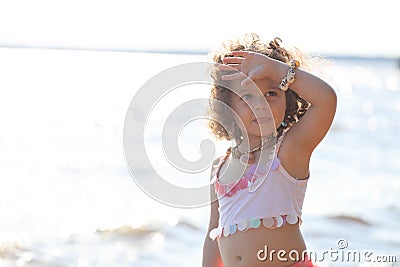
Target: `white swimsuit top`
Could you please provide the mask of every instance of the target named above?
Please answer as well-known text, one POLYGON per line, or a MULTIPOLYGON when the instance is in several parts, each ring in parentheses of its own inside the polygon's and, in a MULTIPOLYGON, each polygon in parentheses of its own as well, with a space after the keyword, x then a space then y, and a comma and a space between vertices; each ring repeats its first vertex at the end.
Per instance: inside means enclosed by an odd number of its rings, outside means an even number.
POLYGON ((220 157, 218 162, 213 168, 211 182, 215 188, 219 203, 219 223, 218 227, 211 230, 209 236, 213 240, 222 236, 228 236, 238 231, 245 231, 252 228, 258 228, 262 225, 269 229, 273 229, 283 226, 286 222, 290 224, 296 224, 299 220, 301 224, 302 208, 308 179, 296 179, 289 174, 282 165, 277 155, 281 141, 279 142, 273 160, 271 168, 267 176, 259 187, 254 191, 248 190, 249 186, 254 179, 263 179, 266 173, 261 171, 255 171, 257 164, 253 164, 242 178, 231 184, 223 184, 219 182, 219 171, 222 165, 230 154, 229 149, 225 156, 220 157))

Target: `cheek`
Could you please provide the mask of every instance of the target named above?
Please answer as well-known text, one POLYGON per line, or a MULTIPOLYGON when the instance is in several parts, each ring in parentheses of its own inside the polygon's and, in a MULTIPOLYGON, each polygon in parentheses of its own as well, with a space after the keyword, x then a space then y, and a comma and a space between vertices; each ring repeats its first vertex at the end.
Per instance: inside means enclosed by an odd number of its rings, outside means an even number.
POLYGON ((273 115, 275 122, 276 127, 278 128, 282 122, 285 116, 286 104, 286 103, 287 102, 283 101, 278 104, 277 102, 276 104, 272 110, 273 115))
POLYGON ((234 115, 241 117, 239 118, 244 118, 250 116, 248 115, 253 113, 252 112, 249 106, 243 102, 239 101, 237 101, 232 105, 232 109, 236 114, 234 115))
POLYGON ((242 128, 242 123, 246 124, 248 116, 248 108, 245 107, 241 105, 233 105, 232 108, 234 122, 241 128, 242 128))
POLYGON ((251 110, 248 108, 243 108, 238 114, 239 117, 245 127, 250 126, 248 125, 252 125, 251 124, 250 120, 253 118, 251 110))

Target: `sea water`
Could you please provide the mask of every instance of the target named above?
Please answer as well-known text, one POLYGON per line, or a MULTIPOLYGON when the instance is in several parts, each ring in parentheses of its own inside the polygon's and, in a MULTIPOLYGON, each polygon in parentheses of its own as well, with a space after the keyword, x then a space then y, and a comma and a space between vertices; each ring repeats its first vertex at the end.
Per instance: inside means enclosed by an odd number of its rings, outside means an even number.
MULTIPOLYGON (((136 92, 149 80, 163 70, 182 64, 208 60, 204 54, 175 54, 64 50, 0 48, 0 266, 201 266, 202 246, 209 220, 209 207, 177 208, 159 202, 141 190, 125 163, 123 137, 125 115, 136 92)), ((338 109, 332 128, 313 155, 310 168, 311 174, 304 203, 302 231, 309 250, 317 253, 319 260, 324 251, 371 251, 373 255, 394 256, 400 261, 400 145, 397 139, 400 133, 400 72, 397 60, 373 58, 337 58, 323 71, 324 77, 336 90, 338 97, 338 109)), ((210 169, 191 175, 171 167, 160 148, 160 138, 165 116, 181 103, 192 98, 208 99, 209 86, 193 86, 180 89, 177 94, 159 101, 159 105, 148 118, 148 126, 145 138, 149 157, 160 175, 171 183, 186 187, 207 185, 210 169)), ((189 160, 201 158, 200 141, 211 137, 202 120, 188 125, 181 132, 180 150, 183 156, 189 160)), ((351 261, 326 259, 318 264, 325 266, 391 266, 392 263, 349 262, 351 261)), ((229 143, 214 141, 217 154, 223 153, 229 143)))

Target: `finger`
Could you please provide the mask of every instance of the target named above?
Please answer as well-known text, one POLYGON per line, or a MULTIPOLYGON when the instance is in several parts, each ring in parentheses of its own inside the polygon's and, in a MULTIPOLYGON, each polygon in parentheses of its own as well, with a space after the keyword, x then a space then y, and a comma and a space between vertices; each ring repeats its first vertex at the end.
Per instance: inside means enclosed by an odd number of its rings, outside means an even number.
POLYGON ((232 55, 235 57, 242 57, 244 58, 248 56, 248 55, 252 53, 251 51, 232 51, 232 55))
POLYGON ((243 62, 244 58, 242 57, 227 57, 222 60, 224 64, 241 64, 243 62))
POLYGON ((257 68, 249 72, 248 76, 241 82, 241 86, 245 87, 246 86, 250 84, 254 81, 260 79, 264 78, 263 71, 261 68, 257 68))
POLYGON ((244 87, 252 83, 253 82, 251 78, 250 80, 250 77, 246 77, 241 83, 241 86, 244 87))
POLYGON ((240 64, 228 64, 230 65, 224 64, 219 64, 218 67, 219 70, 224 71, 239 71, 240 68, 240 64))
POLYGON ((224 80, 234 80, 243 79, 247 77, 244 73, 240 72, 239 72, 232 74, 224 75, 221 77, 223 81, 224 80))

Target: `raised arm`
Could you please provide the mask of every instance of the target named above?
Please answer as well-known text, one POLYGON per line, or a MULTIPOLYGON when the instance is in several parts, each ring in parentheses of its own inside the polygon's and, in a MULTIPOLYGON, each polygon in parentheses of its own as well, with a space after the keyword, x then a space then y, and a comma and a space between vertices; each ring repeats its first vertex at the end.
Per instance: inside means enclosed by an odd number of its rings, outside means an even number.
MULTIPOLYGON (((337 100, 336 95, 331 86, 321 79, 301 69, 295 69, 295 79, 294 83, 290 85, 290 89, 294 91, 311 105, 301 120, 292 127, 288 133, 288 138, 290 142, 290 147, 297 150, 295 153, 299 153, 305 156, 310 156, 312 152, 324 137, 328 131, 332 123, 336 110, 337 100)), ((276 60, 271 60, 269 63, 272 70, 272 78, 278 82, 285 76, 289 68, 288 65, 276 60)))
MULTIPOLYGON (((301 69, 301 65, 295 72, 295 81, 289 87, 305 100, 309 102, 311 106, 299 122, 292 127, 286 137, 290 143, 290 150, 294 153, 309 157, 315 148, 325 136, 332 123, 336 109, 337 99, 334 89, 321 79, 301 69)), ((243 51, 233 51, 233 57, 228 57, 223 59, 224 64, 229 65, 219 67, 222 69, 230 69, 234 68, 240 72, 224 76, 224 80, 244 79, 242 83, 244 86, 250 80, 254 80, 267 78, 279 84, 284 77, 286 77, 289 68, 288 64, 279 61, 258 53, 243 51)))

